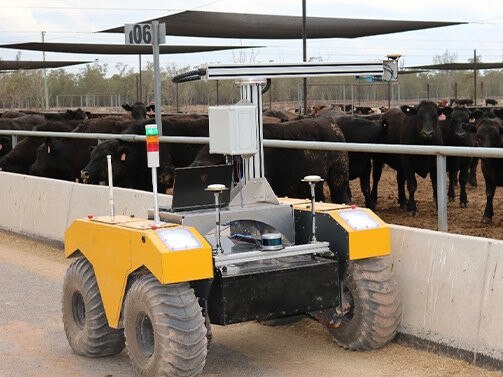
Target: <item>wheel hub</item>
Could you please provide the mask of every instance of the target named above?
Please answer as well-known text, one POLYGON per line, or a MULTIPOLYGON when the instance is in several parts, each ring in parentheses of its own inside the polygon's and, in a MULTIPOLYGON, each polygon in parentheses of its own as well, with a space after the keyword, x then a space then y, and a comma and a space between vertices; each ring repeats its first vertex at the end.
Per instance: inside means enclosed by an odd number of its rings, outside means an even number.
POLYGON ((85 306, 84 300, 82 294, 79 292, 75 292, 72 297, 72 310, 73 318, 76 324, 82 329, 84 328, 85 324, 85 319, 86 315, 85 306))
POLYGON ((136 323, 136 335, 138 344, 141 351, 145 357, 149 358, 153 355, 154 351, 154 333, 151 320, 146 313, 142 312, 138 316, 136 323))

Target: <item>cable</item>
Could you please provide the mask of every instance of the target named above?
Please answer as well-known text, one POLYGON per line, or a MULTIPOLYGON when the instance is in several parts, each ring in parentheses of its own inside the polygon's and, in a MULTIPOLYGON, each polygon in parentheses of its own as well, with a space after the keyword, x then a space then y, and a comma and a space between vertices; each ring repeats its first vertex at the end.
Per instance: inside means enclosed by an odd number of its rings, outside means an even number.
POLYGON ((171 81, 174 83, 180 83, 192 81, 200 80, 202 76, 206 75, 206 69, 204 68, 200 68, 195 70, 194 70, 177 75, 173 77, 171 81))

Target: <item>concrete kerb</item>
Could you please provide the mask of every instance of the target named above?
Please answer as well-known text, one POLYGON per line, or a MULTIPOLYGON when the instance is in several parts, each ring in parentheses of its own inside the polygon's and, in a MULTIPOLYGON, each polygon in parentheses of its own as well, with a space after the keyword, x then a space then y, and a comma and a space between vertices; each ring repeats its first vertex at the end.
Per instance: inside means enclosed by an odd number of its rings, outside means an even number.
MULTIPOLYGON (((7 230, 49 240, 62 241, 64 237, 64 231, 75 219, 87 216, 88 214, 99 215, 109 215, 109 188, 105 186, 84 185, 76 183, 2 172, 0 176, 0 196, 2 200, 2 208, 0 212, 0 227, 7 230)), ((129 215, 146 218, 148 209, 153 207, 153 194, 148 192, 118 188, 114 188, 115 211, 117 215, 129 215)), ((159 195, 159 202, 162 207, 171 204, 171 195, 159 195)))
MULTIPOLYGON (((503 364, 503 258, 503 242, 482 238, 457 235, 392 225, 392 256, 394 273, 400 287, 404 310, 403 320, 400 332, 404 336, 426 343, 429 349, 449 348, 472 362, 487 359, 495 360, 503 364)), ((0 213, 0 228, 30 236, 61 242, 68 225, 77 218, 92 215, 109 214, 108 187, 94 186, 1 172, 0 177, 0 195, 2 202, 0 213)), ((137 217, 146 217, 148 209, 153 206, 152 194, 147 192, 114 188, 116 214, 133 215, 137 217)), ((160 195, 160 205, 168 205, 172 198, 167 195, 160 195)))
POLYGON ((503 361, 503 277, 503 242, 483 238, 451 234, 392 225, 392 252, 394 273, 400 287, 404 310, 400 332, 411 337, 446 346, 447 348, 467 351, 474 363, 479 358, 488 358, 503 361))

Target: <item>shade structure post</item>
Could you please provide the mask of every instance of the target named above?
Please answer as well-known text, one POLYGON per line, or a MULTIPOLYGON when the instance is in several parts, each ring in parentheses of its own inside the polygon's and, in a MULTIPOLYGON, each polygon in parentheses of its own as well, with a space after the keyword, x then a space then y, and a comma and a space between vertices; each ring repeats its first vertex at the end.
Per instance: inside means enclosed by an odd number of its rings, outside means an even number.
POLYGON ((473 60, 474 64, 474 70, 473 74, 474 82, 474 104, 476 107, 477 103, 477 61, 476 50, 474 50, 474 56, 473 60))
POLYGON ((141 54, 138 55, 139 59, 139 62, 138 79, 137 102, 141 102, 143 101, 142 94, 142 71, 141 73, 142 67, 142 63, 141 54))
MULTIPOLYGON (((46 68, 43 69, 44 83, 44 94, 45 102, 44 107, 47 111, 49 108, 49 97, 48 90, 47 75, 46 68)), ((42 31, 42 43, 45 43, 45 31, 42 31)), ((46 58, 45 53, 45 49, 43 52, 43 61, 45 64, 46 58)))
POLYGON ((162 130, 161 107, 161 79, 160 74, 159 51, 159 21, 152 21, 152 45, 153 51, 154 73, 154 86, 155 116, 155 120, 158 130, 159 136, 162 136, 162 130))
MULTIPOLYGON (((303 62, 307 62, 307 44, 306 21, 306 0, 302 0, 302 30, 303 52, 303 62)), ((307 113, 307 79, 305 76, 303 79, 303 110, 302 112, 305 116, 307 113)))

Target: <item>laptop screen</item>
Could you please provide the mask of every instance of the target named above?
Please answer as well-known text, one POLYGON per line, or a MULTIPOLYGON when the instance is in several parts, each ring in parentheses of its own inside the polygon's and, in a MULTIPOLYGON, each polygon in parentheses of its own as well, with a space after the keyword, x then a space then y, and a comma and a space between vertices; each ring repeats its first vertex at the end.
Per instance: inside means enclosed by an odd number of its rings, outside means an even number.
POLYGON ((233 165, 212 165, 210 166, 187 167, 175 169, 173 192, 172 209, 173 212, 180 211, 184 211, 201 209, 214 207, 215 203, 214 193, 205 191, 206 187, 211 184, 222 184, 226 186, 228 190, 224 190, 220 196, 220 203, 223 208, 229 204, 233 177, 232 178, 233 165))

